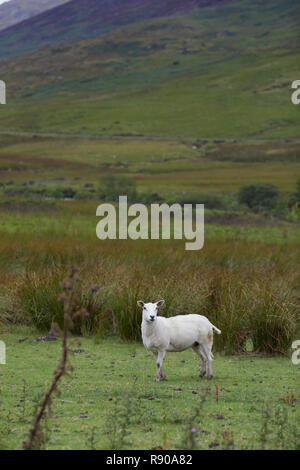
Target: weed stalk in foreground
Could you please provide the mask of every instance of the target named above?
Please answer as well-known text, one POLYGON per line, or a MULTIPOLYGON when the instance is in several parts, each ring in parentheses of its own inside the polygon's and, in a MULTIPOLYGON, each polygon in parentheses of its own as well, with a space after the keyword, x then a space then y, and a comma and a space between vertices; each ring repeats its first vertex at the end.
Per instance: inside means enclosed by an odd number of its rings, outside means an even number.
MULTIPOLYGON (((41 445, 43 433, 41 425, 42 418, 46 415, 47 411, 51 413, 51 402, 53 393, 57 391, 57 387, 60 380, 67 372, 73 370, 72 366, 68 363, 68 348, 67 341, 68 335, 73 325, 73 318, 79 315, 87 315, 87 311, 79 310, 74 315, 74 294, 76 285, 79 281, 78 272, 76 268, 72 267, 69 272, 68 276, 64 280, 62 284, 62 293, 58 299, 64 304, 64 322, 63 331, 59 330, 62 337, 62 353, 59 365, 54 371, 54 376, 50 387, 44 394, 42 402, 35 415, 32 427, 29 432, 28 440, 23 442, 23 449, 30 450, 39 449, 41 445)), ((54 327, 59 328, 55 324, 54 327)))

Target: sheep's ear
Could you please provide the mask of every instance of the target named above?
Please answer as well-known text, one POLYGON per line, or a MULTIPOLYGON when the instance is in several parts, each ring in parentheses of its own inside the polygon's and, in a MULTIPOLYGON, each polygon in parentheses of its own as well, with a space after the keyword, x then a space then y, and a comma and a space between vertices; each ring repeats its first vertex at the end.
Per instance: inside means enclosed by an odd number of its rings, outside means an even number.
POLYGON ((138 301, 137 302, 138 306, 143 307, 144 307, 144 302, 140 300, 138 301))
POLYGON ((156 303, 157 307, 162 307, 160 306, 164 305, 165 301, 163 300, 161 300, 156 303))

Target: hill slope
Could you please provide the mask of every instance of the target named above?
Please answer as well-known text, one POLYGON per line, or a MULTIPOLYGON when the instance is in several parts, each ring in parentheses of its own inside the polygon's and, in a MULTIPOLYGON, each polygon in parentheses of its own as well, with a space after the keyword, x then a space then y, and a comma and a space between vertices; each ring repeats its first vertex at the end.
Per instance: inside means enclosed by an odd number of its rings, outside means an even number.
POLYGON ((37 15, 40 13, 50 9, 67 2, 68 0, 10 0, 12 1, 0 5, 0 31, 5 29, 22 21, 37 15))
POLYGON ((192 13, 152 19, 135 23, 98 37, 70 43, 33 52, 1 62, 0 75, 7 83, 8 105, 1 108, 1 130, 34 132, 69 133, 103 136, 145 136, 207 138, 241 137, 256 138, 299 137, 299 108, 291 103, 291 83, 298 76, 299 52, 299 27, 295 0, 265 0, 242 0, 238 2, 225 3, 217 8, 200 8, 192 13))
POLYGON ((0 58, 15 56, 25 52, 39 49, 47 46, 59 44, 63 42, 98 36, 123 26, 147 19, 186 13, 191 11, 197 7, 213 6, 230 2, 231 0, 129 0, 73 0, 67 3, 14 26, 0 33, 0 58))

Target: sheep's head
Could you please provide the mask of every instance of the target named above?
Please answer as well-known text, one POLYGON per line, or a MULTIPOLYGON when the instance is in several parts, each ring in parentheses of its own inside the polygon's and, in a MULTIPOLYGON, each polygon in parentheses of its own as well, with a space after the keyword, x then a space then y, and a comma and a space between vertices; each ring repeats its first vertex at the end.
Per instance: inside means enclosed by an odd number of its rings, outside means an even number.
POLYGON ((160 307, 164 304, 164 300, 161 300, 155 303, 145 303, 142 301, 138 301, 137 303, 141 308, 142 306, 143 320, 144 320, 148 322, 153 322, 155 321, 157 317, 158 309, 160 307))

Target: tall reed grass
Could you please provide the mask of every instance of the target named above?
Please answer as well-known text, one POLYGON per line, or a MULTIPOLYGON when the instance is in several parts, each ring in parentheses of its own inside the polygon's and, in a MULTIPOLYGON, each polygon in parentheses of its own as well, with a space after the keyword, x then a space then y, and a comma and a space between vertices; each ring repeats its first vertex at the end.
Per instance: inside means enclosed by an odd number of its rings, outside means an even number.
POLYGON ((166 303, 160 314, 167 316, 191 313, 204 314, 221 330, 223 334, 215 336, 215 349, 226 353, 243 352, 247 343, 251 341, 254 351, 274 354, 287 352, 299 331, 300 268, 296 261, 297 244, 286 247, 261 243, 257 244, 239 240, 210 240, 204 250, 195 253, 185 252, 182 241, 162 242, 148 241, 142 242, 122 241, 97 244, 87 240, 45 236, 32 238, 17 236, 12 239, 4 238, 4 248, 0 253, 0 262, 5 259, 5 264, 0 264, 1 298, 6 300, 0 307, 0 320, 15 322, 25 321, 33 324, 41 330, 48 330, 53 321, 61 325, 63 320, 63 309, 58 297, 68 266, 76 264, 84 281, 76 293, 76 308, 84 308, 91 313, 89 317, 74 325, 73 334, 116 334, 125 340, 139 341, 141 337, 140 330, 141 314, 136 304, 136 300, 154 301, 164 298, 166 303), (91 284, 99 284, 99 291, 91 293, 91 284))

